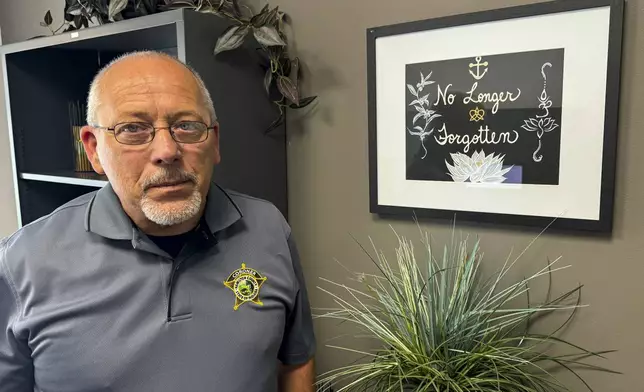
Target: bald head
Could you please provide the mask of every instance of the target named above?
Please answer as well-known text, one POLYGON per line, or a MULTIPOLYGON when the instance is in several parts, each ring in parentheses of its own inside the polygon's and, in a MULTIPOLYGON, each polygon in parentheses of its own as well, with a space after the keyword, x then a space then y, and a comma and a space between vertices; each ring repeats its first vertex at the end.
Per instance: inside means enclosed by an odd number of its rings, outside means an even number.
POLYGON ((87 123, 96 126, 105 124, 99 124, 99 109, 105 100, 105 94, 109 94, 110 89, 118 89, 127 84, 129 79, 134 77, 141 78, 156 77, 162 84, 165 76, 169 75, 178 80, 188 88, 192 87, 199 92, 199 99, 209 114, 211 123, 216 122, 216 114, 211 97, 202 79, 195 70, 173 57, 161 52, 149 51, 128 53, 116 58, 101 70, 95 77, 90 86, 87 103, 87 123))

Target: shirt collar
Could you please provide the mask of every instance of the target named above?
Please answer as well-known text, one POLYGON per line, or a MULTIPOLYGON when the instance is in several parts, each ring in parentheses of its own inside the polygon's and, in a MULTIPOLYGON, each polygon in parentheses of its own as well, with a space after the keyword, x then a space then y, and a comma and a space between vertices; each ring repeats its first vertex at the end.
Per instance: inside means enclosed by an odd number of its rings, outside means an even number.
MULTIPOLYGON (((96 193, 87 206, 85 217, 85 230, 104 237, 117 240, 132 240, 136 235, 137 229, 122 207, 120 201, 109 183, 96 193)), ((215 183, 211 183, 207 198, 206 207, 203 215, 209 227, 213 234, 223 230, 235 223, 243 217, 241 210, 226 191, 215 183)))

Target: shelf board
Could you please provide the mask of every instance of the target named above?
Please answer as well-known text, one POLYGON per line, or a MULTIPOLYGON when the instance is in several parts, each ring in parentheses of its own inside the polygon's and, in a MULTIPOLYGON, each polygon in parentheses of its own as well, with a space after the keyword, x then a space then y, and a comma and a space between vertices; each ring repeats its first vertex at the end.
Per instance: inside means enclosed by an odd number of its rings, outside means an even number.
POLYGON ((107 178, 92 172, 57 171, 59 172, 24 173, 20 173, 20 178, 24 180, 38 181, 74 185, 100 188, 108 183, 107 178))

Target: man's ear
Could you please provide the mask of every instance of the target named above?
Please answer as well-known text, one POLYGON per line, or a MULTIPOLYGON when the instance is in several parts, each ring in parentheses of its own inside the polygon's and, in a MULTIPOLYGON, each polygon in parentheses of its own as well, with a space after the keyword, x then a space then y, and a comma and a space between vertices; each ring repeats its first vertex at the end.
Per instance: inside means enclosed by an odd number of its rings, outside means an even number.
POLYGON ((85 151, 88 158, 95 172, 99 174, 105 174, 105 173, 101 164, 99 158, 97 151, 97 138, 95 133, 97 130, 90 126, 85 126, 81 129, 80 136, 81 140, 84 146, 85 151))
POLYGON ((216 165, 220 163, 221 159, 220 149, 219 142, 219 124, 217 123, 216 122, 212 130, 212 134, 211 136, 213 140, 213 142, 212 140, 214 152, 213 157, 213 164, 216 165))

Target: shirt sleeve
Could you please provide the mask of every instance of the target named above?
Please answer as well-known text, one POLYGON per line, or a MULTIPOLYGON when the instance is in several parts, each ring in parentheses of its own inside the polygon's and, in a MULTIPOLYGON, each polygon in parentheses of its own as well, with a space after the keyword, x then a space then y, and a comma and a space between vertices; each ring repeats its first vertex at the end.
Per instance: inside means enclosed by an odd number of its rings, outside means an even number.
POLYGON ((20 307, 15 292, 10 275, 4 260, 4 251, 2 241, 0 241, 0 390, 3 392, 31 392, 34 390, 33 367, 31 359, 31 354, 26 342, 15 336, 12 326, 14 321, 19 317, 20 307))
POLYGON ((292 261, 297 284, 293 306, 288 315, 282 344, 279 351, 278 358, 284 365, 294 365, 303 364, 312 358, 315 353, 316 344, 313 327, 311 311, 304 278, 297 249, 294 241, 290 235, 288 239, 288 244, 292 261))

